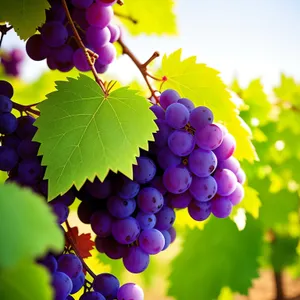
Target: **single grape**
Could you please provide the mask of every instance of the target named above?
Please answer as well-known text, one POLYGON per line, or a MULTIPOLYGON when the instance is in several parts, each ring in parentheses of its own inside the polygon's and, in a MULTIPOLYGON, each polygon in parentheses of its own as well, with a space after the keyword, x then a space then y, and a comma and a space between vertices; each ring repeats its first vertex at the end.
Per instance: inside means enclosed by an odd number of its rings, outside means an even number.
POLYGON ((6 146, 13 149, 17 150, 21 142, 21 139, 14 133, 15 134, 6 135, 2 137, 2 146, 6 146))
POLYGON ((18 155, 23 159, 29 159, 34 158, 37 156, 40 145, 39 143, 32 141, 29 139, 25 139, 21 141, 17 149, 18 155))
POLYGON ((220 146, 223 140, 223 133, 222 131, 217 125, 213 124, 209 124, 196 130, 195 137, 196 142, 199 147, 205 150, 213 150, 220 146))
POLYGON ((188 110, 183 104, 177 103, 173 103, 167 107, 165 114, 165 119, 168 125, 173 128, 175 129, 179 129, 184 128, 187 124, 189 120, 189 116, 190 114, 188 110))
POLYGON ((150 183, 150 186, 157 189, 162 195, 165 195, 167 191, 167 190, 164 185, 163 180, 164 179, 160 176, 156 176, 150 183))
POLYGON ((156 189, 152 187, 146 187, 142 189, 141 190, 137 197, 137 203, 139 207, 143 212, 148 213, 157 213, 162 207, 164 203, 164 199, 162 194, 156 189))
POLYGON ((168 125, 164 119, 157 119, 155 121, 158 127, 158 132, 154 133, 155 143, 158 147, 168 146, 168 140, 170 135, 173 131, 173 129, 168 125))
POLYGON ((37 182, 42 179, 43 173, 43 169, 41 165, 40 166, 40 161, 36 158, 34 159, 24 160, 19 163, 18 168, 18 175, 21 181, 25 184, 31 185, 39 183, 37 182))
POLYGON ((129 179, 125 177, 118 193, 119 196, 124 199, 128 199, 133 198, 138 194, 140 189, 140 185, 136 182, 129 179))
POLYGON ((220 146, 214 150, 214 152, 216 155, 219 161, 226 160, 234 153, 236 147, 236 143, 235 138, 229 133, 225 135, 222 142, 220 146))
POLYGON ((236 174, 240 168, 240 164, 238 160, 234 157, 232 156, 227 159, 219 162, 218 164, 218 168, 223 169, 227 169, 231 171, 236 174))
POLYGON ((17 164, 19 159, 17 154, 15 150, 6 146, 0 146, 0 170, 3 171, 11 171, 17 164))
POLYGON ((99 4, 100 4, 104 6, 111 6, 117 2, 117 0, 97 0, 99 4))
POLYGON ((103 45, 105 46, 95 48, 95 51, 99 56, 97 60, 101 65, 108 65, 112 63, 116 57, 116 49, 113 44, 109 43, 107 44, 103 45))
POLYGON ((111 23, 109 24, 108 24, 107 28, 109 29, 110 33, 110 38, 109 42, 112 43, 116 42, 119 39, 121 31, 120 33, 120 27, 117 25, 111 23))
POLYGON ((149 254, 157 254, 163 250, 165 244, 165 240, 163 235, 159 230, 155 229, 148 229, 142 231, 139 237, 139 245, 141 249, 145 252, 149 254))
POLYGON ((86 18, 89 24, 100 28, 105 28, 110 22, 113 16, 113 11, 111 7, 105 7, 98 2, 93 4, 86 10, 86 18))
POLYGON ((211 176, 201 178, 196 176, 194 176, 189 191, 191 193, 195 200, 199 201, 206 202, 212 199, 213 198, 217 191, 217 183, 215 179, 211 176))
POLYGON ((73 287, 73 284, 69 276, 62 272, 55 272, 52 276, 52 284, 54 291, 54 300, 57 300, 66 299, 66 298, 70 293, 73 287))
POLYGON ((173 209, 169 207, 165 206, 156 214, 157 221, 156 222, 155 228, 161 231, 162 230, 168 230, 174 224, 175 220, 175 213, 173 209))
MULTIPOLYGON (((88 21, 87 20, 86 11, 87 10, 83 9, 74 8, 71 13, 72 19, 75 23, 79 25, 82 30, 87 30, 87 29, 90 25, 88 21)), ((73 31, 71 27, 71 36, 73 35, 73 31)), ((83 37, 85 36, 80 36, 83 37)))
POLYGON ((214 172, 217 166, 217 159, 215 155, 212 151, 203 150, 199 148, 193 151, 190 155, 188 159, 188 164, 190 171, 199 177, 207 177, 212 173, 214 172))
POLYGON ((244 197, 244 193, 245 194, 243 186, 238 182, 237 183, 236 188, 231 194, 227 196, 233 205, 236 205, 240 203, 244 197))
POLYGON ((171 239, 171 243, 173 243, 175 241, 176 237, 176 231, 174 227, 172 227, 168 229, 168 231, 170 235, 171 239))
POLYGON ((188 109, 189 113, 191 113, 191 111, 195 108, 194 103, 190 100, 186 98, 181 98, 178 100, 178 104, 179 103, 183 105, 188 109))
POLYGON ((48 56, 46 61, 47 65, 50 70, 56 70, 57 68, 54 58, 52 56, 48 56))
POLYGON ((37 126, 36 128, 33 124, 35 120, 33 117, 29 116, 22 116, 17 119, 18 123, 16 131, 16 134, 22 139, 27 139, 25 138, 32 139, 35 134, 37 130, 37 126))
POLYGON ((37 61, 41 61, 45 59, 49 56, 50 52, 50 48, 47 46, 42 37, 40 34, 35 34, 28 39, 26 43, 26 51, 29 57, 34 60, 37 61))
POLYGON ((218 195, 224 196, 228 196, 229 195, 236 189, 237 179, 235 175, 232 171, 225 169, 219 169, 215 172, 214 177, 215 181, 216 180, 218 188, 217 187, 217 191, 218 195))
POLYGON ((51 201, 50 206, 54 214, 56 215, 57 219, 57 223, 61 224, 65 222, 67 219, 69 214, 69 210, 68 206, 65 205, 61 203, 52 203, 51 201))
POLYGON ((72 190, 72 189, 68 191, 68 192, 61 196, 56 197, 55 199, 50 202, 53 203, 60 203, 65 205, 68 206, 72 205, 75 200, 75 195, 73 191, 72 190))
POLYGON ((157 119, 161 119, 164 120, 165 118, 165 112, 162 107, 156 104, 155 104, 150 107, 150 108, 157 118, 157 119))
POLYGON ((90 220, 92 229, 98 236, 102 237, 106 237, 110 235, 112 230, 112 224, 113 220, 112 218, 107 211, 97 211, 93 213, 90 220))
POLYGON ((98 61, 100 60, 96 60, 95 65, 94 65, 97 72, 98 73, 102 74, 106 72, 107 71, 109 66, 107 65, 103 65, 98 61))
POLYGON ((101 182, 98 178, 94 178, 96 179, 92 182, 88 181, 86 182, 84 187, 88 194, 89 194, 95 198, 100 199, 104 199, 109 197, 112 193, 112 184, 110 180, 108 179, 107 179, 103 182, 101 182))
POLYGON ((173 153, 169 148, 168 146, 161 148, 157 155, 157 160, 160 167, 164 170, 165 170, 169 167, 178 166, 181 162, 181 158, 173 153))
POLYGON ((102 29, 98 27, 92 26, 91 26, 87 29, 86 34, 87 41, 92 48, 99 48, 104 46, 109 43, 109 41, 111 37, 109 29, 106 27, 102 29))
POLYGON ((92 204, 91 203, 87 201, 84 201, 80 203, 78 207, 77 212, 78 217, 82 223, 83 222, 85 224, 90 224, 91 222, 91 216, 92 216, 94 212, 94 208, 92 204))
POLYGON ((103 244, 104 253, 110 258, 113 259, 119 259, 123 257, 126 250, 126 246, 118 243, 114 238, 110 237, 106 238, 103 244))
POLYGON ((152 180, 154 177, 156 173, 156 167, 154 163, 150 158, 144 157, 141 157, 137 158, 137 165, 134 165, 133 168, 133 176, 135 181, 141 184, 144 184, 152 180))
POLYGON ((192 110, 191 112, 189 121, 192 127, 196 129, 196 130, 206 126, 207 125, 212 123, 214 118, 213 115, 212 111, 208 108, 204 106, 199 106, 192 110))
POLYGON ((11 99, 4 95, 0 95, 0 113, 7 113, 11 112, 13 105, 12 101, 11 100, 11 99))
POLYGON ((161 232, 163 235, 165 240, 165 244, 163 249, 161 250, 163 251, 167 249, 171 243, 171 237, 170 233, 166 230, 162 230, 161 232))
POLYGON ((228 197, 216 196, 212 201, 212 214, 218 218, 225 218, 229 216, 232 210, 233 205, 228 197))
POLYGON ((139 224, 141 229, 143 230, 148 229, 153 229, 156 223, 156 218, 155 214, 151 213, 145 213, 141 211, 139 211, 136 217, 136 221, 137 220, 139 224))
POLYGON ((160 98, 160 104, 162 107, 162 108, 166 110, 168 106, 170 106, 172 104, 177 102, 180 98, 179 94, 174 90, 170 89, 168 89, 161 93, 160 98))
POLYGON ((5 113, 0 113, 0 134, 10 134, 14 132, 16 130, 18 122, 15 116, 9 112, 5 113))
POLYGON ((192 198, 191 194, 187 191, 181 194, 176 194, 168 193, 167 197, 168 203, 168 204, 170 207, 180 209, 187 208, 189 204, 192 200, 192 198))
POLYGON ((101 293, 97 292, 87 292, 83 294, 79 299, 80 300, 106 300, 106 299, 101 293))
POLYGON ((242 168, 240 168, 236 173, 236 175, 237 179, 240 184, 244 184, 246 180, 246 175, 242 168))
POLYGON ((57 69, 62 72, 67 72, 71 70, 74 66, 73 58, 74 52, 73 48, 71 46, 67 45, 64 45, 58 48, 54 48, 51 53, 52 57, 53 57, 54 63, 57 69))
POLYGON ((190 173, 185 166, 177 166, 175 167, 170 167, 166 170, 165 171, 163 177, 163 182, 168 191, 174 194, 179 194, 184 192, 190 188, 192 181, 192 177, 190 173))
POLYGON ((56 259, 53 255, 49 254, 43 258, 38 260, 38 263, 46 267, 50 273, 55 273, 57 270, 58 264, 56 259))
POLYGON ((77 277, 82 271, 83 269, 82 264, 80 260, 76 255, 72 254, 62 254, 58 259, 58 271, 61 272, 65 273, 67 275, 72 279, 77 277))
POLYGON ((93 282, 93 289, 97 292, 101 293, 107 300, 112 300, 116 298, 117 297, 117 293, 120 286, 120 284, 118 280, 114 275, 107 273, 103 273, 96 276, 93 282))
POLYGON ((41 29, 41 35, 45 44, 49 46, 50 47, 59 47, 65 44, 67 40, 68 36, 68 32, 67 30, 61 22, 56 21, 52 21, 44 24, 41 29))
POLYGON ((83 272, 81 272, 78 276, 72 279, 73 287, 71 292, 70 293, 70 294, 74 294, 78 292, 83 286, 85 281, 85 276, 83 272))
POLYGON ((207 219, 210 216, 211 212, 211 201, 203 202, 193 200, 188 207, 188 212, 191 217, 195 220, 198 221, 203 221, 207 219))
POLYGON ((93 1, 94 0, 73 0, 71 1, 74 6, 81 9, 87 9, 91 4, 92 6, 93 1))
POLYGON ((115 239, 121 244, 125 244, 124 245, 133 243, 137 238, 140 232, 140 227, 138 223, 135 218, 129 217, 128 218, 119 220, 115 220, 112 225, 112 234, 115 239))
POLYGON ((59 1, 51 3, 51 8, 48 10, 46 10, 46 22, 53 21, 58 21, 62 22, 65 20, 66 16, 66 14, 64 8, 60 2, 59 1))
POLYGON ((112 196, 108 198, 107 205, 108 210, 110 214, 114 217, 119 219, 123 219, 130 216, 135 210, 136 206, 136 202, 135 199, 123 199, 117 196, 112 196))
POLYGON ((123 263, 125 267, 129 272, 134 273, 140 273, 142 272, 148 267, 150 258, 149 259, 149 254, 145 253, 141 248, 137 246, 132 246, 134 247, 129 248, 123 258, 123 263))
POLYGON ((142 289, 137 285, 133 283, 127 283, 120 287, 117 294, 117 300, 144 300, 144 294, 142 289))
POLYGON ((8 82, 4 80, 0 80, 0 95, 3 95, 11 99, 13 97, 14 91, 12 85, 8 82))
POLYGON ((81 48, 80 48, 76 50, 73 55, 73 62, 76 68, 80 71, 85 72, 90 70, 90 67, 84 52, 81 48))

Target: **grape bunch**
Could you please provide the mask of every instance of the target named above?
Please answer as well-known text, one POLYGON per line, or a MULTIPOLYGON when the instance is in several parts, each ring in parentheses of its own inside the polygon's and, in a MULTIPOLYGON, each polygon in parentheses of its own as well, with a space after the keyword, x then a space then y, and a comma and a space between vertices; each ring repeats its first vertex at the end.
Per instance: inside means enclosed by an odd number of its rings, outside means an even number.
MULTIPOLYGON (((26 51, 30 58, 36 61, 40 61, 46 59, 48 67, 52 70, 56 69, 62 72, 69 72, 74 66, 80 71, 84 72, 91 70, 84 50, 77 45, 71 25, 68 22, 66 14, 62 3, 58 0, 48 0, 51 6, 46 12, 46 22, 39 30, 40 34, 36 34, 30 37, 26 44, 26 51)), ((98 73, 104 73, 116 57, 116 50, 113 44, 120 37, 120 28, 112 22, 113 14, 112 5, 118 1, 115 0, 66 0, 73 21, 82 40, 85 46, 96 53, 99 56, 95 63, 95 68, 98 73)))
POLYGON ((2 66, 6 75, 17 77, 20 75, 21 69, 21 65, 24 60, 24 54, 22 50, 20 49, 11 49, 13 50, 1 53, 0 52, 1 64, 2 66))
POLYGON ((38 263, 46 267, 50 273, 52 278, 51 282, 54 292, 54 300, 70 300, 75 299, 71 295, 75 294, 84 286, 84 292, 79 299, 82 300, 144 300, 144 295, 143 290, 137 285, 133 283, 127 283, 120 287, 119 280, 114 275, 107 273, 102 273, 94 277, 92 284, 86 280, 86 275, 85 275, 81 260, 73 253, 66 253, 56 256, 50 253, 37 261, 38 263))

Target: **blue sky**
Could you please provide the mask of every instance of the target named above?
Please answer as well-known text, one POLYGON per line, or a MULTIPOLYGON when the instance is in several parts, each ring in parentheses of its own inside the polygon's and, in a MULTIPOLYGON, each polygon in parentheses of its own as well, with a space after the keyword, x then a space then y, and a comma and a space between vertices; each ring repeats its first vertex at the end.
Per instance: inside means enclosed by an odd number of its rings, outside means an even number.
MULTIPOLYGON (((252 79, 260 77, 268 90, 273 85, 278 83, 280 72, 293 76, 299 81, 300 77, 300 1, 296 0, 177 0, 175 10, 178 16, 179 37, 149 37, 141 36, 137 38, 126 37, 127 43, 142 60, 147 59, 156 49, 161 53, 169 53, 182 47, 184 56, 196 55, 199 61, 219 70, 224 81, 229 83, 236 74, 244 86, 252 79)), ((119 74, 126 69, 126 81, 139 75, 137 71, 128 58, 123 57, 111 67, 111 74, 119 74)), ((45 63, 27 62, 24 68, 24 78, 33 78, 44 68, 45 63)), ((15 34, 11 33, 4 39, 4 48, 20 45, 15 34)))

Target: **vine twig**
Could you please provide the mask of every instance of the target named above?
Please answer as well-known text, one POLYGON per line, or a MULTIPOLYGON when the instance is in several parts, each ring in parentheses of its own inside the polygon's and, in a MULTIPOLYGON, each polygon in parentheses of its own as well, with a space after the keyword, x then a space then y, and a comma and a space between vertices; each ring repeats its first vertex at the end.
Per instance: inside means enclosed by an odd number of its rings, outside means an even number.
POLYGON ((22 114, 24 111, 26 114, 31 113, 37 116, 40 116, 40 112, 37 110, 33 108, 33 107, 37 105, 37 103, 29 105, 23 105, 13 102, 13 108, 17 110, 22 114))
POLYGON ((5 23, 4 25, 0 25, 0 30, 1 34, 0 41, 0 48, 1 46, 3 41, 4 35, 6 35, 8 32, 9 31, 14 27, 12 26, 7 26, 5 23))
POLYGON ((114 12, 114 15, 120 18, 125 19, 131 22, 136 25, 137 23, 138 25, 138 20, 134 18, 131 16, 123 14, 118 12, 114 12))
POLYGON ((72 19, 69 9, 67 5, 66 0, 62 0, 62 2, 68 21, 71 26, 75 38, 77 43, 79 46, 84 52, 87 59, 89 65, 96 81, 99 85, 103 92, 106 97, 108 94, 106 89, 104 83, 98 75, 94 65, 95 62, 98 57, 98 55, 90 49, 86 48, 83 42, 72 19))

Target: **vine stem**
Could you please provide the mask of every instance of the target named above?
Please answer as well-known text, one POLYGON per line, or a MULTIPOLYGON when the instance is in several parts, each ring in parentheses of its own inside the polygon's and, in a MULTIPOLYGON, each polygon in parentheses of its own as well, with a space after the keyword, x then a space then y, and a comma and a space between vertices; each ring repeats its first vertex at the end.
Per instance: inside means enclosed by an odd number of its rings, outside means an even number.
POLYGON ((152 55, 145 63, 141 63, 131 50, 128 47, 121 38, 118 41, 118 42, 122 48, 123 54, 126 54, 133 62, 139 70, 143 77, 151 93, 151 96, 154 100, 154 104, 156 104, 160 101, 156 94, 157 90, 154 89, 151 84, 149 80, 149 77, 155 80, 159 81, 163 81, 164 80, 153 76, 149 73, 147 69, 149 64, 156 58, 159 57, 159 52, 155 51, 152 55))
POLYGON ((134 18, 128 15, 123 14, 118 12, 114 12, 114 15, 118 17, 129 21, 136 25, 138 22, 138 20, 134 19, 134 18))
MULTIPOLYGON (((71 246, 73 251, 74 251, 76 255, 80 260, 85 270, 95 279, 96 275, 95 274, 85 262, 83 258, 81 256, 74 242, 73 237, 68 236, 66 231, 65 234, 66 239, 71 246)), ((73 234, 69 223, 67 219, 66 222, 65 221, 68 231, 69 233, 70 231, 70 235, 73 236, 73 234)))
POLYGON ((13 102, 13 108, 17 110, 22 114, 22 112, 29 113, 31 113, 37 116, 40 116, 40 112, 38 110, 31 108, 37 105, 35 102, 35 104, 27 105, 23 105, 13 102))
POLYGON ((13 28, 13 26, 1 25, 0 26, 0 30, 1 34, 0 41, 0 48, 2 45, 3 39, 5 34, 13 28))
POLYGON ((68 21, 71 26, 75 38, 78 45, 84 52, 87 59, 89 65, 96 81, 102 90, 106 98, 108 94, 106 89, 104 83, 98 75, 94 65, 95 62, 98 57, 98 55, 89 49, 85 47, 84 43, 83 43, 81 38, 73 21, 68 7, 66 1, 67 0, 62 0, 62 2, 68 21))

